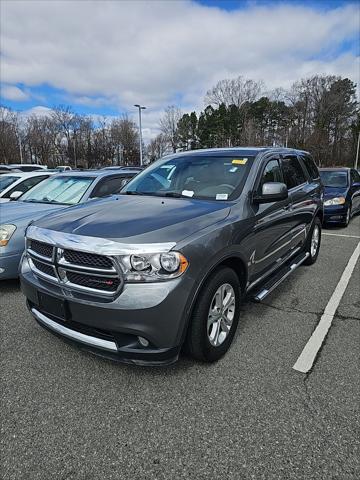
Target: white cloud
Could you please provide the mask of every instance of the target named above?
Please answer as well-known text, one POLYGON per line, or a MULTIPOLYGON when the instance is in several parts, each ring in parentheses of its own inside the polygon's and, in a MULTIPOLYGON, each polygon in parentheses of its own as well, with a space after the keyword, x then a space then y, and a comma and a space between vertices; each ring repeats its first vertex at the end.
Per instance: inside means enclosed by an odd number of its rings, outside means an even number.
POLYGON ((1 98, 14 101, 21 101, 29 99, 29 95, 21 89, 16 86, 10 85, 3 85, 1 88, 1 98))
POLYGON ((27 110, 22 111, 21 114, 24 118, 32 116, 42 117, 47 116, 51 116, 52 112, 52 111, 49 107, 43 106, 37 106, 31 108, 27 110))
POLYGON ((229 12, 215 8, 211 8, 188 1, 50 1, 21 1, 3 1, 1 9, 2 81, 12 84, 18 83, 33 86, 45 83, 64 90, 70 98, 89 106, 111 105, 118 109, 131 111, 135 102, 145 104, 148 108, 143 117, 145 129, 150 129, 150 137, 155 133, 160 111, 168 104, 178 103, 185 109, 200 107, 206 90, 221 78, 240 75, 258 80, 264 80, 268 88, 281 86, 286 87, 303 76, 318 73, 335 73, 358 80, 358 67, 353 54, 336 54, 342 42, 357 35, 358 27, 358 7, 355 3, 327 11, 317 11, 308 6, 282 3, 271 7, 252 6, 247 9, 229 12))

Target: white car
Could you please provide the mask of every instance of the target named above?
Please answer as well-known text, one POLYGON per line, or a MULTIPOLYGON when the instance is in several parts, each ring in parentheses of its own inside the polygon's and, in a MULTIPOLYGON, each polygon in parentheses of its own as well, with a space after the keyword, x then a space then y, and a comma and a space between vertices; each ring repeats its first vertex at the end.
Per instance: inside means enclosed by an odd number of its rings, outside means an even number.
POLYGON ((0 175, 0 203, 8 202, 9 201, 18 199, 21 195, 29 190, 42 181, 46 179, 57 172, 52 172, 43 170, 41 171, 21 172, 17 172, 6 174, 0 175))

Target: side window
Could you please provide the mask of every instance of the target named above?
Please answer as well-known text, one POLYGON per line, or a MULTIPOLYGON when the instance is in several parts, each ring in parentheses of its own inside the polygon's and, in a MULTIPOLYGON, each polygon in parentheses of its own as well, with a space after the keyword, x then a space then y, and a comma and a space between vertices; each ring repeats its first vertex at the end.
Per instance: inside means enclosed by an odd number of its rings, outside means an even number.
POLYGON ((16 191, 20 191, 23 193, 27 192, 29 190, 42 181, 47 178, 48 178, 48 174, 43 176, 38 176, 30 178, 29 178, 18 184, 10 190, 4 195, 4 198, 10 198, 11 194, 16 191))
POLYGON ((355 170, 351 170, 351 184, 355 183, 359 183, 360 181, 360 177, 359 173, 355 170))
POLYGON ((95 187, 93 191, 90 196, 90 198, 97 198, 102 197, 113 194, 118 193, 124 185, 128 182, 131 177, 127 177, 121 176, 123 177, 109 177, 101 180, 95 187))
POLYGON ((271 160, 267 163, 263 172, 260 184, 260 190, 264 183, 273 182, 283 182, 283 179, 279 161, 274 159, 275 160, 271 160))
POLYGON ((293 188, 306 182, 305 174, 301 165, 298 160, 296 156, 289 156, 282 159, 282 166, 284 175, 285 183, 289 189, 293 188))
POLYGON ((306 169, 308 172, 311 179, 314 180, 319 178, 319 173, 318 169, 315 164, 312 158, 306 155, 302 156, 301 155, 301 159, 305 165, 306 169))

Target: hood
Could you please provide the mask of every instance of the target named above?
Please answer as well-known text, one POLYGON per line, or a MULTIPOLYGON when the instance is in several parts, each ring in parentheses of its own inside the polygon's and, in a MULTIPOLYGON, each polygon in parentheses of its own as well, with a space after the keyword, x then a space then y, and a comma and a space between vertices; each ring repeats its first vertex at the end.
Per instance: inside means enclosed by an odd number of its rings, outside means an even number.
POLYGON ((348 191, 348 187, 338 187, 324 186, 324 195, 325 199, 328 199, 336 197, 342 196, 346 197, 348 191))
POLYGON ((13 224, 19 221, 27 219, 30 221, 36 219, 40 218, 48 213, 53 212, 60 209, 64 209, 63 205, 48 204, 40 203, 34 203, 18 201, 12 201, 4 203, 0 206, 0 223, 5 224, 13 224))
POLYGON ((57 213, 39 221, 35 225, 57 231, 67 233, 104 238, 127 243, 141 243, 178 242, 193 233, 225 218, 229 213, 230 207, 228 202, 220 202, 178 198, 169 198, 145 196, 132 196, 120 195, 120 196, 89 202, 57 213))

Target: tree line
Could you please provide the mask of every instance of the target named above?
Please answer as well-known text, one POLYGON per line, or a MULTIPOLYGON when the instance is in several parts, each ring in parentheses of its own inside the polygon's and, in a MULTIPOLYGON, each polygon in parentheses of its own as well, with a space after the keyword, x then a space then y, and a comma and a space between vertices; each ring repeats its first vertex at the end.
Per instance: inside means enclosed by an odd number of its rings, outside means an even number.
MULTIPOLYGON (((245 146, 286 146, 310 151, 319 166, 353 165, 355 157, 360 126, 360 116, 355 83, 347 78, 325 75, 316 75, 296 82, 287 90, 280 88, 267 92, 263 83, 240 77, 221 80, 206 93, 204 100, 205 109, 200 112, 183 113, 177 106, 167 106, 159 122, 159 134, 144 147, 145 158, 149 163, 169 153, 202 148, 245 146)), ((41 163, 51 167, 64 164, 94 168, 107 165, 135 165, 139 163, 139 138, 137 125, 125 115, 108 121, 105 117, 95 120, 91 117, 77 114, 68 106, 61 106, 51 110, 49 114, 43 116, 33 115, 21 121, 23 117, 6 107, 0 107, 0 163, 41 163)))
POLYGON ((356 95, 356 84, 349 79, 335 76, 316 75, 294 83, 289 90, 277 89, 264 95, 264 85, 260 82, 239 78, 219 81, 205 96, 206 108, 200 112, 183 113, 175 106, 168 107, 160 122, 161 134, 150 143, 151 158, 155 158, 159 151, 181 151, 202 148, 245 146, 286 146, 310 151, 319 166, 354 165, 360 126, 359 104, 356 95))
POLYGON ((108 165, 137 165, 139 161, 139 138, 137 126, 126 115, 114 119, 109 122, 105 117, 95 120, 91 117, 77 114, 68 106, 61 106, 50 110, 48 114, 42 116, 32 115, 24 120, 19 114, 5 107, 0 107, 0 163, 37 163, 55 167, 59 165, 68 165, 89 168, 95 168, 108 165))

